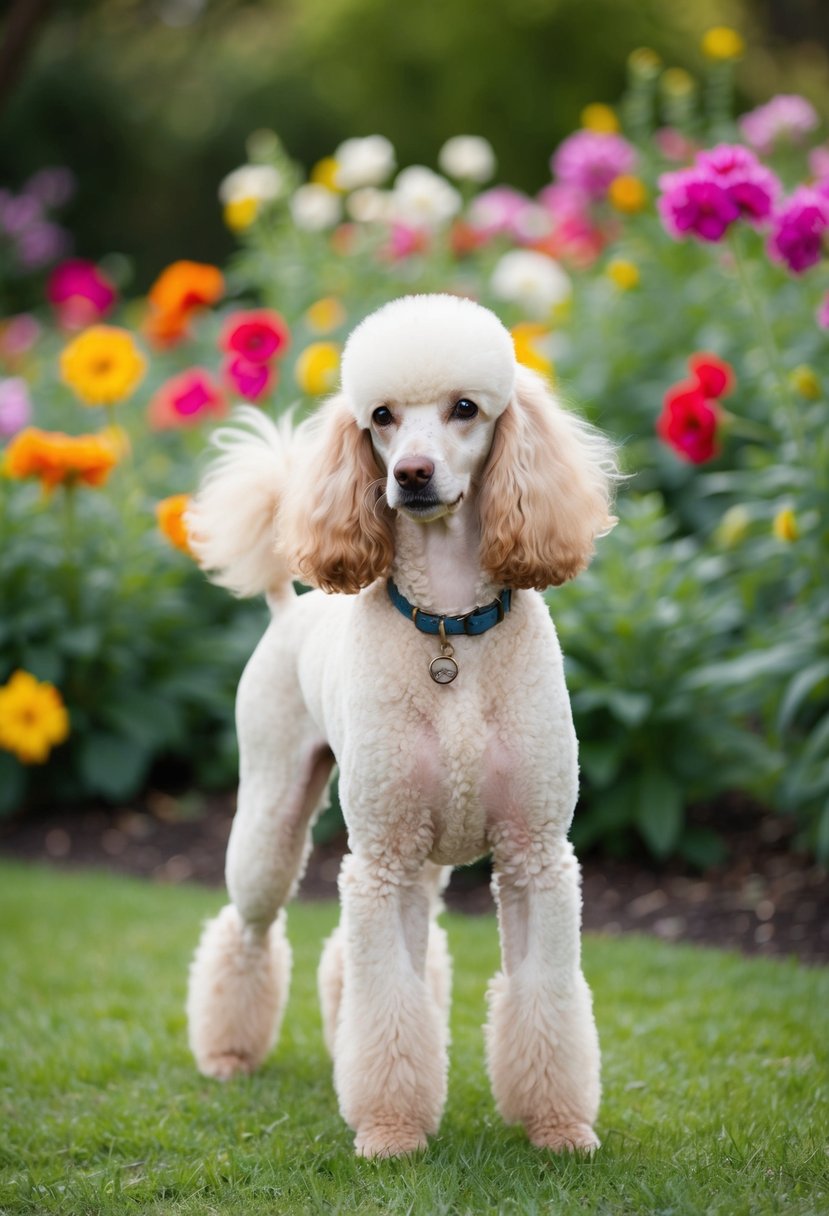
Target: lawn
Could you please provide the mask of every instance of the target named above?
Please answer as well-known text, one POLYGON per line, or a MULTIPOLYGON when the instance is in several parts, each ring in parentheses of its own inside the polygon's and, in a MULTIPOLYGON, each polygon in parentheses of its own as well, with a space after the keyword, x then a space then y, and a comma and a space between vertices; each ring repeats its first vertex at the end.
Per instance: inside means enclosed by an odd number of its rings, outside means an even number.
POLYGON ((484 1073, 481 1034, 485 985, 498 963, 493 919, 446 917, 456 966, 450 1096, 440 1133, 423 1156, 401 1161, 365 1162, 351 1156, 351 1135, 338 1116, 316 1003, 315 969, 321 943, 336 919, 334 906, 299 904, 289 914, 296 972, 280 1046, 259 1076, 223 1086, 198 1077, 187 1052, 183 1008, 187 963, 202 920, 223 902, 218 892, 3 864, 0 868, 0 1097, 4 1130, 0 1142, 0 1213, 116 1214, 367 1213, 719 1213, 726 1216, 829 1211, 829 1068, 829 972, 633 938, 587 940, 584 954, 603 1044, 605 1093, 598 1130, 604 1146, 593 1159, 555 1158, 534 1152, 518 1129, 503 1127, 495 1112, 484 1073))

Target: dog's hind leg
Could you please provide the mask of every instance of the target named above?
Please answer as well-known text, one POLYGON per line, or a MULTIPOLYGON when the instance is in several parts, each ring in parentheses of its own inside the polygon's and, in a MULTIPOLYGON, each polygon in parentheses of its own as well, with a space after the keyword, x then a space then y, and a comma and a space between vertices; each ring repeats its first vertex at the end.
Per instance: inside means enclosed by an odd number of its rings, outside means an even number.
POLYGON ((284 932, 284 907, 302 873, 310 846, 310 825, 319 806, 333 766, 333 755, 314 730, 295 687, 295 676, 279 646, 272 645, 254 657, 241 683, 237 711, 241 767, 238 807, 228 847, 226 875, 231 904, 206 926, 191 967, 187 1005, 189 1042, 201 1072, 222 1079, 252 1071, 262 1063, 276 1039, 287 995, 291 965, 290 949, 284 932))

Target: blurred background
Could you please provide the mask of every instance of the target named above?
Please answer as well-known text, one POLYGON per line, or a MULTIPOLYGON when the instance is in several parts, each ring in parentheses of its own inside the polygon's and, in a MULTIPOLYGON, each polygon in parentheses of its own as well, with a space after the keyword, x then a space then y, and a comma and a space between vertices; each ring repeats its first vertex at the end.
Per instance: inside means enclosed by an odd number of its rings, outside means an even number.
POLYGON ((500 180, 533 192, 549 180, 550 151, 574 128, 587 102, 614 102, 623 91, 628 54, 640 44, 654 48, 666 62, 700 73, 700 35, 719 23, 739 29, 749 46, 738 71, 739 109, 748 108, 776 93, 797 92, 809 98, 824 116, 829 110, 829 6, 822 0, 593 0, 418 0, 394 6, 380 0, 8 0, 0 24, 0 183, 14 191, 44 165, 68 165, 77 179, 77 190, 62 216, 78 255, 94 259, 116 252, 127 257, 135 291, 144 289, 163 266, 180 256, 221 262, 233 246, 216 199, 217 182, 245 158, 245 140, 257 128, 276 130, 291 157, 308 168, 348 136, 382 132, 396 146, 399 162, 432 164, 445 139, 464 130, 489 138, 498 159, 500 180))

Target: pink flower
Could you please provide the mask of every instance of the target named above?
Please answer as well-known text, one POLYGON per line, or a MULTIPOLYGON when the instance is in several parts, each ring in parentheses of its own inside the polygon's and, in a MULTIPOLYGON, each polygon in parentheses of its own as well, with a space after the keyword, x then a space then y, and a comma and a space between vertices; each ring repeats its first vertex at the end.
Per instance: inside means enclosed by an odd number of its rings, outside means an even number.
POLYGON ((611 183, 618 176, 630 174, 636 166, 637 154, 633 146, 620 135, 589 130, 578 130, 560 144, 551 161, 552 174, 562 183, 577 188, 593 202, 604 198, 611 183))
POLYGON ((741 214, 737 204, 709 170, 695 166, 689 169, 663 175, 658 181, 662 193, 656 202, 666 231, 677 239, 681 239, 690 234, 710 242, 719 242, 728 228, 741 214))
POLYGON ((823 299, 817 313, 817 322, 820 328, 829 329, 829 293, 823 299))
POLYGON ((654 132, 654 141, 660 153, 666 160, 678 162, 687 162, 691 160, 697 148, 696 144, 683 133, 674 127, 663 127, 654 132))
POLYGON ((26 381, 19 377, 0 378, 0 437, 8 438, 29 425, 32 415, 32 406, 26 381))
POLYGON ((41 332, 41 325, 33 315, 24 313, 13 316, 0 322, 0 357, 13 361, 26 354, 36 344, 41 332))
POLYGON ((819 116, 810 102, 799 95, 778 95, 765 104, 745 114, 737 121, 743 136, 749 144, 762 154, 767 154, 773 151, 777 142, 800 143, 806 135, 819 125, 819 116))
POLYGON ((814 148, 809 152, 808 159, 809 169, 811 174, 818 182, 829 179, 829 145, 824 144, 814 148))
POLYGON ((503 234, 515 237, 519 228, 522 214, 533 205, 528 196, 508 186, 500 185, 479 194, 471 203, 468 219, 471 226, 483 235, 489 238, 503 234))
POLYGON ((274 310, 260 309, 234 313, 227 318, 219 340, 219 347, 232 356, 239 356, 250 364, 262 364, 284 355, 290 344, 290 330, 281 315, 274 310))
POLYGON ((82 259, 70 259, 59 264, 50 274, 46 288, 47 298, 55 309, 61 324, 70 329, 81 329, 100 320, 110 312, 116 300, 116 289, 110 280, 93 262, 82 259))
POLYGON ((695 161, 696 166, 709 171, 737 206, 742 217, 749 223, 758 224, 769 218, 776 202, 782 193, 782 188, 775 174, 760 163, 754 154, 741 145, 720 144, 712 149, 700 152, 695 161))
POLYGON ((207 418, 213 420, 223 417, 227 412, 227 402, 223 393, 207 370, 195 366, 169 379, 158 389, 149 403, 148 414, 150 426, 157 430, 195 426, 207 418))
POLYGON ((223 366, 223 375, 225 380, 239 396, 248 401, 257 402, 273 388, 277 380, 277 371, 272 365, 262 362, 252 362, 240 355, 228 357, 223 366))
POLYGON ((768 252, 772 259, 782 263, 794 274, 800 274, 820 261, 823 253, 823 237, 829 225, 829 199, 810 187, 800 186, 775 214, 772 231, 768 244, 768 252))

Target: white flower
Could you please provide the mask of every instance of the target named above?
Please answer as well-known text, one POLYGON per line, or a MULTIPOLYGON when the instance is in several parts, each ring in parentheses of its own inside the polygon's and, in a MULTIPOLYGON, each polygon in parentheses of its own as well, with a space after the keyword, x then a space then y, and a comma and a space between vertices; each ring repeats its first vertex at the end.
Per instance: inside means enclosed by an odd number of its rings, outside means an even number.
POLYGON ((336 185, 343 190, 351 190, 365 186, 378 186, 388 178, 395 166, 395 151, 389 140, 379 134, 365 137, 347 139, 335 150, 334 157, 337 165, 336 176, 336 185))
POLYGON ((299 187, 292 196, 289 205, 294 223, 298 228, 309 231, 319 231, 332 227, 339 221, 341 214, 340 198, 332 191, 320 184, 308 183, 299 187))
POLYGON ((388 222, 391 218, 392 197, 390 192, 367 186, 356 190, 347 197, 346 204, 346 210, 351 218, 360 223, 369 223, 388 222))
POLYGON ((492 292, 499 298, 517 303, 538 315, 544 315, 557 305, 567 300, 572 293, 571 280, 559 263, 545 254, 527 250, 515 250, 504 254, 494 268, 491 281, 492 292))
POLYGON ((460 135, 450 138, 439 151, 438 162, 442 170, 450 176, 460 180, 468 180, 479 184, 488 180, 495 174, 496 162, 493 150, 488 141, 482 137, 470 135, 460 135))
POLYGON ((404 169, 395 180, 392 196, 394 218, 403 224, 415 227, 436 227, 448 221, 460 210, 462 203, 461 195, 448 181, 425 166, 414 165, 404 169))
POLYGON ((220 184, 218 193, 220 201, 226 205, 246 199, 254 199, 261 202, 275 200, 283 193, 284 183, 282 175, 274 166, 257 164, 247 164, 233 171, 224 178, 220 184))

